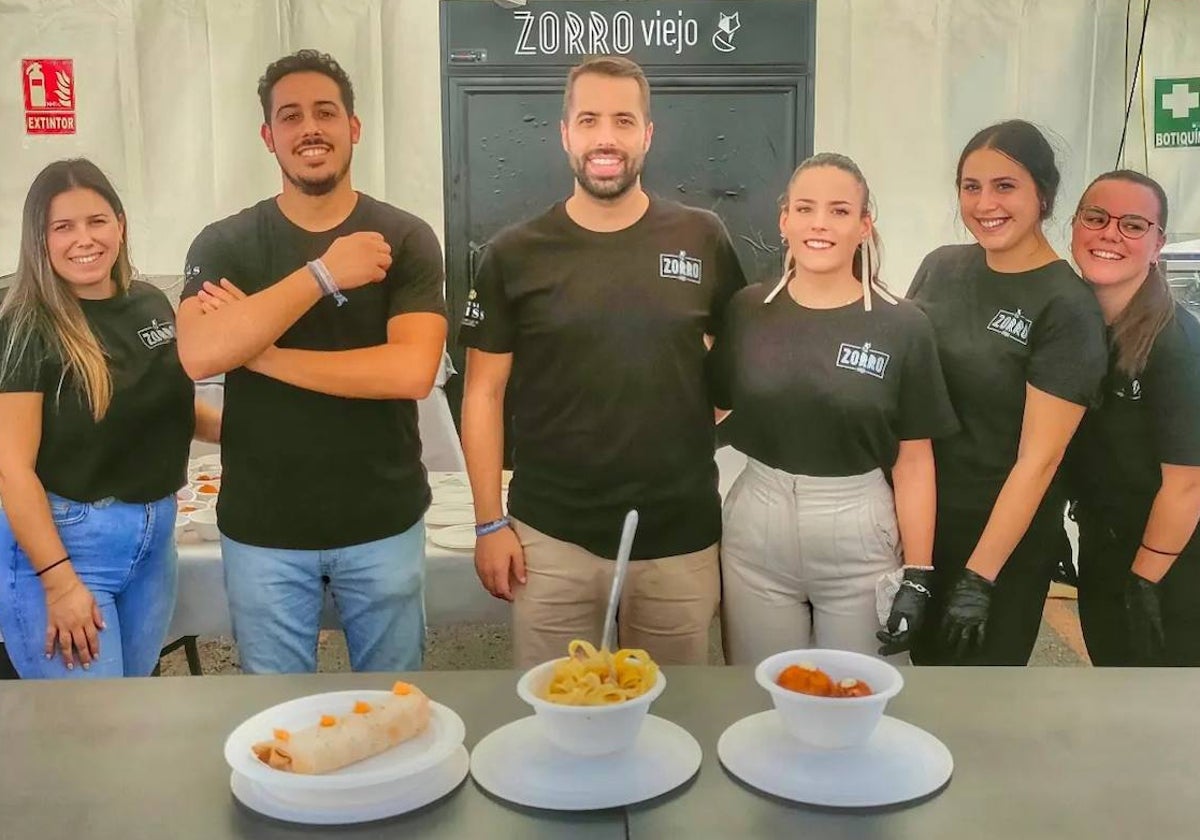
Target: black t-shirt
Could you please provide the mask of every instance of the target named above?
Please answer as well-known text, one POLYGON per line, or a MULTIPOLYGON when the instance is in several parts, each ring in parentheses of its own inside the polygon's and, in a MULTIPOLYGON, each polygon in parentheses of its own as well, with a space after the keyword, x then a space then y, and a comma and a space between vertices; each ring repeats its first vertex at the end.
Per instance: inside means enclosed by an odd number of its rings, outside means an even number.
MULTIPOLYGON (((302 389, 240 367, 226 373, 222 445, 223 474, 217 512, 222 532, 236 541, 266 547, 315 550, 356 545, 401 533, 413 525, 429 506, 430 492, 422 462, 415 400, 348 399, 302 389)), ((410 214, 360 193, 350 217, 332 230, 314 233, 294 225, 270 198, 204 229, 188 251, 184 299, 197 293, 204 282, 226 278, 249 295, 265 289, 320 256, 337 237, 363 231, 381 233, 392 248, 392 265, 385 280, 345 292, 347 303, 339 308, 334 298, 322 298, 277 340, 278 347, 330 351, 370 347, 387 343, 387 321, 395 315, 418 312, 445 314, 441 248, 429 224, 410 214)))
POLYGON ((745 454, 772 467, 797 475, 826 476, 858 475, 880 468, 889 473, 896 460, 900 441, 948 436, 958 428, 939 365, 932 329, 923 313, 908 300, 892 304, 875 294, 871 313, 865 310, 862 300, 830 310, 801 307, 783 287, 769 303, 764 301, 771 287, 760 283, 736 293, 727 310, 725 324, 708 360, 714 404, 734 411, 725 422, 728 441, 745 454))
POLYGON ((726 230, 715 214, 654 198, 644 216, 628 228, 612 233, 591 232, 571 221, 561 202, 539 217, 501 232, 490 244, 481 263, 460 331, 462 344, 488 352, 514 354, 507 403, 512 414, 514 477, 508 494, 511 513, 537 529, 605 557, 615 557, 623 518, 631 507, 640 511, 632 557, 640 559, 672 556, 702 549, 720 539, 720 509, 714 453, 714 418, 704 381, 705 333, 716 333, 726 301, 746 282, 726 230))
POLYGON ((1068 450, 1065 471, 1069 496, 1089 506, 1132 515, 1144 520, 1161 485, 1161 465, 1200 466, 1200 322, 1180 304, 1176 303, 1174 319, 1157 336, 1141 375, 1132 378, 1116 369, 1114 352, 1100 407, 1088 412, 1068 450))
MULTIPOLYGON (((102 420, 95 422, 86 395, 71 376, 65 377, 62 357, 37 336, 14 348, 15 365, 2 377, 0 392, 39 392, 44 394, 41 435, 35 470, 46 490, 72 500, 88 503, 111 497, 129 503, 148 503, 172 494, 185 484, 188 452, 195 425, 194 386, 181 367, 176 347, 174 313, 166 295, 150 284, 135 280, 126 293, 102 300, 79 300, 89 326, 107 355, 113 390, 110 404, 102 420)), ((0 324, 0 348, 7 347, 9 323, 0 324)))
MULTIPOLYGON (((1085 407, 1096 403, 1107 360, 1102 314, 1092 292, 1064 260, 1025 272, 1001 273, 987 267, 984 249, 977 245, 942 246, 924 258, 908 294, 925 312, 933 326, 950 398, 961 425, 959 433, 935 440, 939 507, 991 508, 1015 462, 1022 428, 1027 384, 1052 395, 1085 407)), ((1045 504, 1054 504, 1055 493, 1047 493, 1045 504)))

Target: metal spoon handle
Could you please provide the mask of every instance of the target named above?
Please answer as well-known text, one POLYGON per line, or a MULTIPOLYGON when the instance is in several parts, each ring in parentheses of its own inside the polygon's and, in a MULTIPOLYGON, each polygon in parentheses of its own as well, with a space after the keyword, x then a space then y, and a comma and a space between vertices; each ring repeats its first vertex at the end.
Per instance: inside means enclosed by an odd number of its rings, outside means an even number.
POLYGON ((616 639, 616 617, 620 596, 629 562, 633 542, 638 522, 638 514, 636 510, 630 510, 625 517, 616 560, 614 575, 604 622, 601 648, 611 651, 615 649, 616 639))

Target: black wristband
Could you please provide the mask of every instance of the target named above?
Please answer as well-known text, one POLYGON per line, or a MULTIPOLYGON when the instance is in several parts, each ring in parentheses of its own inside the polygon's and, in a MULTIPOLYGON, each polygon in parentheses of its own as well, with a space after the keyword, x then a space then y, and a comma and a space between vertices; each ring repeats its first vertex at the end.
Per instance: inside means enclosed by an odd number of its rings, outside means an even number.
POLYGON ((1163 551, 1150 547, 1144 542, 1142 542, 1140 547, 1146 550, 1159 555, 1171 557, 1177 557, 1182 552, 1169 552, 1163 551))
POLYGON ((68 555, 61 559, 37 571, 35 574, 39 577, 50 570, 62 564, 71 560, 70 556, 68 555))

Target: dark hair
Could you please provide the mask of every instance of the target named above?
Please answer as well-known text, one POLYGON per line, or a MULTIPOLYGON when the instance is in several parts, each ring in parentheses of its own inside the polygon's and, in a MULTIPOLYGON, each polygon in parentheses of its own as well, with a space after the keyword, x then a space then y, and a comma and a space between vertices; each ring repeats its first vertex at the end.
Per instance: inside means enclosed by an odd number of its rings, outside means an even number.
POLYGON ((569 113, 575 80, 581 75, 590 74, 600 75, 612 78, 628 78, 636 80, 642 99, 642 105, 645 119, 648 123, 651 117, 650 104, 650 88, 643 69, 636 63, 629 59, 618 56, 600 56, 590 57, 572 68, 569 73, 564 93, 563 106, 563 120, 567 120, 569 113))
MULTIPOLYGON (((1156 338, 1174 317, 1175 304, 1165 274, 1156 261, 1151 264, 1147 275, 1132 298, 1111 325, 1111 345, 1117 349, 1117 369, 1131 377, 1137 377, 1144 368, 1156 338)), ((1157 223, 1162 230, 1167 227, 1169 206, 1166 193, 1158 182, 1146 175, 1132 170, 1123 169, 1106 172, 1094 179, 1081 196, 1078 212, 1088 192, 1101 181, 1121 181, 1145 187, 1155 195, 1159 208, 1157 223)))
POLYGON ((1041 205, 1040 219, 1046 219, 1052 215, 1061 177, 1056 163, 1054 150, 1042 132, 1034 125, 1024 120, 1012 119, 991 125, 976 133, 965 146, 958 161, 955 180, 956 186, 961 187, 963 167, 968 156, 979 149, 993 149, 1005 155, 1026 169, 1033 179, 1041 205))
POLYGON ((321 74, 331 79, 337 84, 342 101, 348 114, 354 115, 354 94, 352 84, 348 76, 336 60, 328 54, 309 49, 301 49, 295 53, 279 59, 269 65, 258 83, 257 90, 266 123, 270 124, 271 118, 273 88, 279 80, 288 75, 303 72, 313 72, 321 74))
MULTIPOLYGON (((788 195, 792 185, 802 172, 809 169, 824 167, 835 168, 852 176, 858 183, 862 191, 863 203, 862 212, 864 216, 871 216, 871 194, 865 177, 856 163, 851 158, 838 153, 824 152, 813 155, 800 163, 789 178, 787 188, 780 198, 780 209, 786 211, 788 204, 788 195)), ((872 224, 870 239, 859 246, 855 253, 852 266, 853 277, 861 280, 863 272, 863 248, 871 248, 871 276, 869 280, 878 285, 883 285, 879 278, 881 239, 877 228, 872 224)), ((785 257, 785 274, 794 271, 794 259, 788 251, 785 257)))

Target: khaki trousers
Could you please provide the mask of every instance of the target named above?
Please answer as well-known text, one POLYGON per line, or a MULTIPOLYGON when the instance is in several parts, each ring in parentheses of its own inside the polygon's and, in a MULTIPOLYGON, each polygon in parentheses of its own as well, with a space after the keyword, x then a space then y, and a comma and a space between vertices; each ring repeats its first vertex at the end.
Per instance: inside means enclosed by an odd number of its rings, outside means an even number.
MULTIPOLYGON (((577 545, 559 540, 514 519, 512 523, 524 549, 527 583, 514 588, 512 631, 515 666, 523 669, 566 655, 569 642, 581 638, 599 647, 604 616, 615 567, 614 561, 594 555, 577 545)), ((618 611, 618 648, 644 648, 659 665, 707 664, 710 626, 720 600, 718 545, 714 544, 697 552, 664 558, 630 561, 618 611)))

